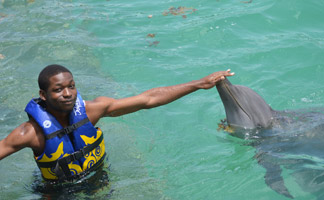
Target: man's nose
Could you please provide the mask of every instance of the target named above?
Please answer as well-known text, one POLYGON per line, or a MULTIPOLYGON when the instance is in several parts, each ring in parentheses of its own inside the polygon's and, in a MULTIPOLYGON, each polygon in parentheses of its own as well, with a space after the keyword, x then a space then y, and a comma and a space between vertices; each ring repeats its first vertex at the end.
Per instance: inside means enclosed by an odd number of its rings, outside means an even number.
POLYGON ((68 97, 72 95, 71 90, 70 92, 69 88, 65 88, 63 91, 63 95, 64 97, 68 97))

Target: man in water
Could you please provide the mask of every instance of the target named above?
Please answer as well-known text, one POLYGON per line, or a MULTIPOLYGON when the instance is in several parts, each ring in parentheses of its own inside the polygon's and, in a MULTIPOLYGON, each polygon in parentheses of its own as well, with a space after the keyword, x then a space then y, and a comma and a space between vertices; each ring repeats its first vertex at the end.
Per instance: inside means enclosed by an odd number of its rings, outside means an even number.
POLYGON ((195 80, 187 83, 165 87, 153 88, 138 95, 121 99, 115 99, 107 97, 98 97, 91 101, 83 101, 81 96, 75 87, 75 83, 71 72, 63 66, 57 65, 49 65, 40 72, 38 79, 40 98, 32 99, 27 105, 25 110, 29 116, 29 120, 16 128, 5 138, 0 141, 0 160, 11 154, 16 152, 26 147, 32 148, 36 162, 41 171, 43 178, 50 181, 62 181, 75 179, 86 174, 102 165, 105 155, 105 149, 103 135, 100 129, 94 127, 101 117, 115 117, 138 111, 142 109, 148 109, 164 105, 200 89, 209 89, 213 87, 227 76, 235 75, 230 70, 217 72, 211 74, 199 80, 195 80))

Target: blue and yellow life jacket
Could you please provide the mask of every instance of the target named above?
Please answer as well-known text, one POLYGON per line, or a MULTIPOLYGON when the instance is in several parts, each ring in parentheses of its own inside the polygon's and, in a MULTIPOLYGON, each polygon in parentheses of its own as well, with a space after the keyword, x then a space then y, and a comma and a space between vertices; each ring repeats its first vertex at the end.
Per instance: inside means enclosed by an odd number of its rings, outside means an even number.
POLYGON ((32 99, 27 105, 25 109, 29 116, 33 118, 39 125, 42 129, 45 136, 45 148, 43 153, 39 156, 35 157, 36 162, 45 180, 71 180, 79 177, 96 168, 102 164, 105 156, 105 148, 102 131, 92 125, 87 116, 84 103, 80 94, 78 92, 75 105, 69 116, 69 127, 63 128, 53 115, 47 112, 45 108, 41 104, 42 100, 38 99, 32 99))

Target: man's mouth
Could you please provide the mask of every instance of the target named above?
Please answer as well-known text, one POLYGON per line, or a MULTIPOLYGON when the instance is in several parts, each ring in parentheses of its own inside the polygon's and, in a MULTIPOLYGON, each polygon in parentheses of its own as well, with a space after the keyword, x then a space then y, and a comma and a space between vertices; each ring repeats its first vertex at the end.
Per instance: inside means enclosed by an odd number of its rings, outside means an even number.
POLYGON ((61 100, 62 104, 66 105, 70 105, 75 103, 75 101, 73 100, 68 100, 66 101, 62 101, 61 100))

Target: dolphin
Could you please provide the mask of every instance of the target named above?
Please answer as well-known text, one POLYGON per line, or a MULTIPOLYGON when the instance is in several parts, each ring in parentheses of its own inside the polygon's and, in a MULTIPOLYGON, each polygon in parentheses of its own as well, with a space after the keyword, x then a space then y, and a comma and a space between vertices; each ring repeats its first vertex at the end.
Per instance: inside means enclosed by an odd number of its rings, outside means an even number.
POLYGON ((258 128, 265 128, 271 125, 273 118, 274 110, 267 104, 263 98, 250 88, 244 86, 238 85, 232 85, 227 78, 216 85, 216 86, 221 98, 225 108, 227 120, 228 124, 235 127, 241 127, 249 129, 258 128))
POLYGON ((299 184, 303 186, 309 191, 317 195, 319 200, 324 197, 324 158, 323 154, 324 150, 324 109, 292 111, 277 111, 272 109, 261 96, 251 89, 244 86, 231 84, 229 80, 226 78, 217 84, 216 87, 223 103, 226 114, 226 122, 233 135, 249 140, 251 146, 255 147, 257 151, 254 157, 260 165, 266 169, 265 182, 270 188, 276 192, 289 198, 294 198, 285 185, 283 177, 281 175, 282 167, 293 170, 299 184))

